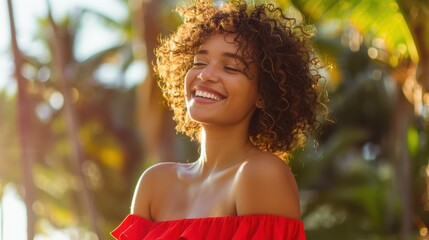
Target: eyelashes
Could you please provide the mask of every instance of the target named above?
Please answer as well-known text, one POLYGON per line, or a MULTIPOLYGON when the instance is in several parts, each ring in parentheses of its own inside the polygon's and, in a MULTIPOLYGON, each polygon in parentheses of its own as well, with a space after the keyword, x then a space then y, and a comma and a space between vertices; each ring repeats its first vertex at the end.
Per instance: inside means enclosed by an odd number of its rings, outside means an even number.
MULTIPOLYGON (((222 67, 224 68, 223 69, 228 72, 235 73, 239 73, 243 72, 239 69, 238 68, 227 65, 222 67)), ((192 64, 193 68, 197 69, 201 69, 207 66, 208 64, 204 62, 195 62, 192 64)))
POLYGON ((206 63, 200 62, 195 62, 191 65, 195 68, 201 68, 207 65, 206 63))
POLYGON ((235 72, 240 72, 242 71, 236 68, 225 66, 224 69, 228 71, 235 72))

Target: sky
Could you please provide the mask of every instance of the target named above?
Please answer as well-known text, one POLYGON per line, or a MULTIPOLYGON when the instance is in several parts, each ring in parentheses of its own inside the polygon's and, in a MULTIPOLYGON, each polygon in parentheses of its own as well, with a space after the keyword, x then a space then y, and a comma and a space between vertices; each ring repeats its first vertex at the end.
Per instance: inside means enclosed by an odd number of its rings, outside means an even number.
MULTIPOLYGON (((19 47, 28 54, 34 56, 40 56, 41 52, 40 44, 32 39, 37 29, 37 18, 45 16, 47 12, 46 0, 12 0, 14 11, 19 47)), ((10 184, 5 184, 3 195, 0 199, 0 225, 0 240, 26 240, 26 219, 25 206, 14 185, 10 184)), ((2 0, 0 6, 0 91, 5 91, 11 95, 16 94, 16 85, 13 76, 14 67, 12 58, 10 52, 10 32, 7 0, 2 0)), ((95 18, 89 18, 85 20, 82 32, 78 35, 77 42, 79 46, 76 50, 75 55, 81 60, 89 56, 93 53, 115 44, 121 40, 118 34, 112 33, 111 30, 104 29, 97 25, 95 18)), ((83 7, 96 10, 118 20, 122 20, 126 18, 127 14, 127 10, 119 0, 50 0, 52 7, 54 20, 59 20, 76 7, 83 7)), ((69 239, 66 234, 60 232, 54 229, 48 230, 48 235, 36 236, 36 240, 56 239, 55 240, 69 239)), ((144 72, 144 67, 137 64, 135 68, 131 68, 131 72, 126 74, 129 76, 130 84, 136 84, 144 72)), ((98 74, 107 76, 115 72, 115 68, 104 67, 102 72, 98 74)), ((109 84, 107 77, 106 84, 109 84)))

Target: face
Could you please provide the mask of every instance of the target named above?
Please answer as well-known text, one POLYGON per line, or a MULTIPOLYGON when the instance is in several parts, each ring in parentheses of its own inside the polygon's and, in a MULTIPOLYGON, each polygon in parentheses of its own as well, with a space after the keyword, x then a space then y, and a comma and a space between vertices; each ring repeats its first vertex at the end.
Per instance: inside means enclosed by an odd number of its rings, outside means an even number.
POLYGON ((200 47, 194 58, 193 66, 188 72, 185 77, 185 85, 186 103, 189 115, 191 119, 202 124, 216 124, 220 125, 243 124, 249 124, 250 120, 255 109, 255 105, 258 97, 257 81, 255 76, 254 68, 250 62, 245 73, 245 65, 244 61, 251 62, 250 59, 243 59, 242 55, 237 50, 238 45, 234 41, 234 35, 230 35, 219 34, 211 37, 203 44, 200 47))

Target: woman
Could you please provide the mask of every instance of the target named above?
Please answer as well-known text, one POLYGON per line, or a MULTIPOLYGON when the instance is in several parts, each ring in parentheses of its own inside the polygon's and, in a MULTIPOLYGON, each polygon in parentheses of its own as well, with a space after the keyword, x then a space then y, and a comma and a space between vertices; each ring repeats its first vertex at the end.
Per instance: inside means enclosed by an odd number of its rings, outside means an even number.
POLYGON ((304 227, 301 221, 298 190, 293 174, 284 159, 288 153, 304 143, 306 134, 315 130, 319 124, 316 117, 324 108, 324 96, 318 89, 318 83, 321 78, 317 71, 316 60, 306 41, 308 34, 290 18, 285 17, 280 9, 271 4, 249 7, 242 2, 217 6, 208 1, 196 1, 187 8, 178 9, 185 20, 178 30, 163 40, 156 52, 157 60, 156 70, 163 93, 174 112, 177 130, 200 142, 200 158, 191 164, 169 163, 160 163, 146 170, 142 175, 136 188, 131 208, 131 213, 111 235, 119 239, 305 239, 304 227))

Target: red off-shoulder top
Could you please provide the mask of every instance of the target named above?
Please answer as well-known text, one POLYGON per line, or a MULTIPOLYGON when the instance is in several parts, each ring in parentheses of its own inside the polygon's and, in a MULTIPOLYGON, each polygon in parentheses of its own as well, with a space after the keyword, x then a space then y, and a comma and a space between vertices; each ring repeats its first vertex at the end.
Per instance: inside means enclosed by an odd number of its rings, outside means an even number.
POLYGON ((136 215, 130 214, 123 221, 111 234, 118 240, 278 240, 306 240, 303 223, 299 220, 282 217, 269 215, 257 215, 233 216, 197 218, 173 220, 156 222, 151 221, 136 215))

